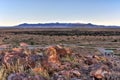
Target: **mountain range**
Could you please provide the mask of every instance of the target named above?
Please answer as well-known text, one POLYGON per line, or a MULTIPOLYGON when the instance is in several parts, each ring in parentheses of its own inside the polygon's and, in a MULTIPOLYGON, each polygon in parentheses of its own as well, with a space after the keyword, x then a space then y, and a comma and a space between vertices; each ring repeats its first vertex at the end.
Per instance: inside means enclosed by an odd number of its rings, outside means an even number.
MULTIPOLYGON (((120 28, 120 26, 109 26, 101 25, 97 25, 89 23, 85 24, 86 23, 60 23, 56 22, 58 23, 43 23, 31 24, 25 23, 14 26, 11 27, 14 28, 120 28)), ((3 28, 5 27, 0 27, 3 28)))
POLYGON ((97 25, 89 23, 86 24, 82 23, 42 23, 34 24, 22 23, 24 24, 20 24, 14 27, 19 28, 120 28, 120 26, 109 26, 101 25, 97 25))

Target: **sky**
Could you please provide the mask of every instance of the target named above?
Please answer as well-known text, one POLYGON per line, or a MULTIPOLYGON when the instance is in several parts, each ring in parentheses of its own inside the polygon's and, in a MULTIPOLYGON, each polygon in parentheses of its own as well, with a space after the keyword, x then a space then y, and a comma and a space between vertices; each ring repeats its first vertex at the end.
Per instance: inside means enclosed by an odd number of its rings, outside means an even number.
POLYGON ((120 25, 120 0, 0 0, 0 26, 12 26, 17 25, 23 23, 43 23, 56 22, 77 23, 90 23, 104 25, 120 25))

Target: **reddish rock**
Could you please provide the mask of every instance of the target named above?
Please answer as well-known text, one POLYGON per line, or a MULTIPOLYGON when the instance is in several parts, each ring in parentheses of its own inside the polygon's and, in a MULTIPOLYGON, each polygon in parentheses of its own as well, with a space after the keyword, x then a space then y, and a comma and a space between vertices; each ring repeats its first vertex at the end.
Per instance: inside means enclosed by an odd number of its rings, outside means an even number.
POLYGON ((71 55, 72 54, 72 50, 69 48, 59 46, 55 46, 56 51, 58 55, 62 56, 71 55))
POLYGON ((46 54, 48 58, 48 62, 53 63, 59 63, 58 56, 56 50, 53 46, 51 46, 47 48, 46 54))

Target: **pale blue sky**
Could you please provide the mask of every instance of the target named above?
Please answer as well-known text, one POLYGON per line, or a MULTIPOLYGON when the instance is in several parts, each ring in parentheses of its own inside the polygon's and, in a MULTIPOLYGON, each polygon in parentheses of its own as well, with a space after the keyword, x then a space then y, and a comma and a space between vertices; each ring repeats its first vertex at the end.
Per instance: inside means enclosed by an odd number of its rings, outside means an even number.
POLYGON ((92 23, 97 24, 114 25, 120 25, 120 0, 0 0, 0 26, 8 26, 16 25, 22 23, 37 23, 54 22, 69 22, 92 23))

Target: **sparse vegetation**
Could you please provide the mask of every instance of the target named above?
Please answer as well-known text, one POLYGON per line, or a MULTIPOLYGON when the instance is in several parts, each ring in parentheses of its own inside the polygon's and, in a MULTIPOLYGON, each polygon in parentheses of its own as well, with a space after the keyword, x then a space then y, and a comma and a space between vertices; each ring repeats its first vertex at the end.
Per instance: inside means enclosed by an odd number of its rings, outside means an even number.
POLYGON ((118 36, 119 30, 108 30, 108 31, 100 29, 96 30, 97 29, 91 29, 86 31, 86 29, 75 29, 77 30, 71 29, 59 29, 59 32, 58 29, 30 29, 26 30, 26 29, 22 30, 14 29, 8 29, 6 30, 1 30, 0 34, 1 42, 0 49, 1 47, 0 56, 0 80, 52 80, 60 80, 58 79, 67 80, 73 80, 80 79, 84 80, 85 79, 90 80, 94 78, 94 79, 119 80, 120 78, 120 72, 119 74, 120 69, 119 64, 120 66, 119 50, 116 50, 116 48, 119 49, 120 44, 120 36, 118 36), (116 52, 115 57, 110 57, 100 56, 100 52, 96 50, 97 47, 101 47, 112 48, 116 52), (38 47, 33 47, 29 49, 28 46, 40 46, 38 47), (99 78, 97 72, 99 72, 100 69, 101 73, 99 73, 99 78), (18 44, 21 42, 25 42, 26 43, 18 44), (110 32, 114 32, 114 35, 112 34, 110 32), (6 48, 6 47, 11 46, 10 48, 6 48), (103 32, 100 31, 102 30, 103 32))

